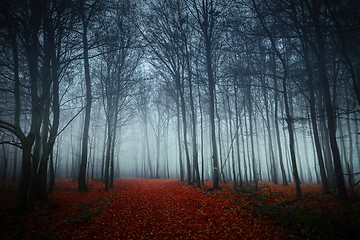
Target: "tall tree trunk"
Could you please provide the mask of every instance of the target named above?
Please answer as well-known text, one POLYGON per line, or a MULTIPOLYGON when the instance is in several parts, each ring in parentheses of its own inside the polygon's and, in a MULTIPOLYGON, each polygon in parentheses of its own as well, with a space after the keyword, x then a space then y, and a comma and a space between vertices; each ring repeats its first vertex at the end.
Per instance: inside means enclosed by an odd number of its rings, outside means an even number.
POLYGON ((339 145, 340 156, 342 160, 342 165, 343 163, 346 167, 346 163, 348 162, 347 150, 345 142, 345 137, 343 128, 343 124, 341 120, 339 119, 337 122, 337 127, 339 134, 339 145))
POLYGON ((108 121, 106 121, 105 124, 105 133, 103 141, 104 141, 102 152, 101 162, 100 175, 101 181, 104 181, 105 179, 104 173, 106 158, 106 154, 107 144, 106 144, 108 136, 107 137, 108 131, 107 132, 108 127, 108 121))
POLYGON ((170 171, 169 162, 168 145, 169 139, 168 141, 169 133, 169 120, 170 112, 168 107, 167 110, 167 115, 166 130, 164 143, 165 149, 164 147, 165 154, 166 168, 166 178, 170 178, 170 171))
MULTIPOLYGON (((292 171, 296 188, 296 195, 297 199, 302 197, 302 192, 300 186, 300 180, 298 172, 298 171, 295 148, 295 139, 294 120, 290 112, 289 102, 288 95, 287 85, 288 73, 286 69, 285 71, 284 69, 284 75, 282 83, 283 88, 284 100, 286 119, 287 125, 288 123, 289 144, 291 161, 292 165, 292 171)), ((287 69, 287 66, 284 67, 285 64, 283 62, 283 68, 287 69)))
MULTIPOLYGON (((259 134, 256 132, 258 131, 257 120, 256 115, 253 119, 254 125, 253 134, 254 132, 255 142, 255 146, 260 146, 259 139, 259 134)), ((257 181, 262 181, 262 172, 261 161, 256 161, 257 163, 257 181)), ((256 158, 254 159, 260 159, 260 148, 258 147, 256 147, 256 158)))
POLYGON ((189 94, 190 102, 191 113, 192 127, 192 144, 193 150, 192 148, 193 158, 193 164, 195 176, 194 176, 197 187, 201 188, 200 176, 198 160, 197 138, 197 126, 196 115, 193 96, 193 87, 192 76, 192 72, 189 53, 188 54, 188 49, 187 51, 186 58, 188 73, 189 94))
MULTIPOLYGON (((10 39, 12 50, 14 69, 14 97, 15 101, 14 122, 14 127, 20 129, 20 109, 21 105, 20 100, 20 88, 19 67, 19 55, 17 43, 16 38, 17 40, 17 28, 10 30, 10 39)), ((17 176, 17 164, 18 160, 17 158, 18 148, 15 148, 14 157, 13 176, 12 178, 15 183, 17 176)))
MULTIPOLYGON (((115 151, 117 132, 117 119, 118 111, 116 111, 115 114, 115 122, 112 124, 113 126, 112 140, 111 147, 111 156, 110 158, 111 160, 109 168, 109 186, 110 188, 114 186, 113 181, 114 183, 114 173, 115 155, 115 151)), ((117 105, 116 106, 117 108, 117 105)))
POLYGON ((291 116, 290 113, 289 105, 288 101, 287 90, 286 82, 287 78, 284 72, 283 85, 283 90, 285 107, 286 117, 286 121, 288 125, 289 143, 290 149, 290 153, 292 165, 292 171, 296 187, 296 198, 301 198, 302 194, 300 186, 300 181, 297 167, 295 151, 295 145, 293 121, 294 121, 291 116))
POLYGON ((20 210, 25 209, 31 206, 32 206, 33 202, 30 201, 29 196, 30 187, 29 185, 29 181, 31 177, 31 151, 32 145, 31 138, 29 142, 29 140, 25 139, 26 140, 22 142, 22 169, 19 184, 19 186, 16 198, 16 208, 20 210))
POLYGON ((319 133, 319 138, 321 142, 323 153, 324 162, 326 170, 328 182, 329 184, 329 188, 336 188, 336 183, 334 170, 332 157, 330 145, 329 140, 329 135, 325 117, 326 113, 324 108, 323 105, 323 97, 321 94, 319 101, 318 100, 319 117, 318 125, 319 133))
MULTIPOLYGON (((240 119, 240 114, 238 104, 238 91, 236 87, 236 79, 234 79, 233 84, 234 92, 234 96, 235 114, 236 136, 236 145, 237 155, 238 169, 239 179, 240 189, 244 188, 243 187, 242 171, 241 162, 240 150, 240 146, 239 129, 243 129, 242 128, 240 125, 240 122, 239 117, 240 119)), ((242 135, 242 130, 241 131, 240 135, 241 133, 242 135)), ((245 149, 242 150, 245 151, 245 149)))
POLYGON ((39 164, 38 168, 36 165, 34 184, 35 200, 40 200, 42 204, 43 204, 48 201, 47 190, 47 175, 48 163, 49 149, 47 149, 48 135, 48 131, 50 123, 49 119, 50 115, 50 103, 49 98, 48 98, 45 103, 44 113, 42 127, 41 138, 40 143, 41 141, 41 154, 39 160, 39 164))
MULTIPOLYGON (((304 174, 304 169, 303 164, 304 162, 302 157, 303 155, 300 156, 300 152, 298 140, 299 139, 294 127, 294 137, 295 147, 296 157, 298 165, 298 169, 300 181, 305 181, 304 174)), ((293 114, 291 111, 291 116, 293 116, 293 114)))
POLYGON ((150 147, 149 143, 148 128, 147 117, 145 117, 143 121, 144 121, 145 129, 145 134, 146 146, 147 158, 149 169, 149 177, 151 178, 155 177, 153 176, 152 161, 151 163, 150 147))
POLYGON ((142 178, 146 178, 147 177, 146 172, 146 143, 144 138, 142 138, 141 145, 141 149, 142 149, 141 153, 142 163, 141 162, 142 166, 141 175, 142 178))
MULTIPOLYGON (((58 74, 60 65, 59 58, 59 50, 61 47, 61 43, 60 41, 56 47, 54 40, 55 38, 54 29, 48 25, 48 40, 47 49, 49 56, 49 67, 52 67, 49 70, 49 79, 51 79, 47 84, 47 91, 50 92, 50 86, 52 82, 52 94, 49 93, 49 103, 45 103, 45 109, 43 126, 47 126, 43 131, 44 136, 43 137, 43 149, 40 172, 40 191, 41 195, 40 199, 43 203, 48 201, 47 188, 47 177, 49 157, 53 157, 53 149, 58 132, 60 117, 60 110, 59 83, 59 78, 58 74), (52 123, 50 123, 50 103, 52 107, 52 123), (44 134, 49 130, 49 136, 47 137, 48 134, 44 134), (56 49, 58 49, 58 51, 56 54, 56 49)), ((49 20, 44 20, 44 23, 51 20, 47 19, 49 20)), ((62 32, 59 33, 61 39, 62 32)), ((54 169, 50 169, 51 172, 54 169)), ((45 19, 45 13, 44 16, 45 19)))
POLYGON ((87 36, 88 32, 88 28, 90 16, 86 17, 85 12, 85 5, 84 0, 80 0, 80 12, 83 30, 82 35, 83 50, 84 60, 84 68, 85 78, 86 92, 85 105, 86 103, 85 112, 85 118, 84 123, 82 143, 81 154, 81 161, 79 170, 78 183, 78 191, 86 191, 88 187, 86 183, 86 171, 88 156, 89 129, 90 125, 90 119, 92 96, 90 73, 89 58, 88 53, 89 49, 88 44, 88 38, 87 36))
MULTIPOLYGON (((321 184, 321 178, 319 174, 320 174, 320 169, 318 169, 318 162, 315 143, 313 130, 312 128, 311 119, 311 115, 309 118, 309 127, 311 142, 312 147, 312 151, 311 152, 313 153, 314 169, 315 173, 316 181, 317 184, 321 184)), ((308 115, 310 115, 310 111, 311 110, 307 109, 308 113, 308 115)), ((325 193, 324 190, 323 193, 325 193)))
POLYGON ((309 92, 309 96, 310 114, 311 124, 313 132, 314 142, 315 142, 316 154, 318 161, 319 166, 322 185, 322 189, 325 194, 329 194, 330 193, 328 181, 326 174, 323 156, 321 146, 318 127, 316 111, 315 94, 313 80, 313 75, 310 63, 309 56, 309 50, 306 43, 305 42, 301 45, 303 45, 304 53, 304 58, 306 66, 308 80, 309 92))
MULTIPOLYGON (((275 160, 274 151, 273 147, 272 134, 270 122, 270 118, 269 109, 267 92, 265 88, 266 87, 262 87, 262 91, 264 98, 265 109, 266 117, 266 126, 268 138, 269 151, 270 155, 271 171, 271 175, 273 183, 276 184, 278 183, 278 179, 277 168, 275 160)), ((262 85, 265 86, 266 85, 264 77, 261 77, 261 79, 262 85)))
MULTIPOLYGON (((107 116, 107 132, 106 151, 106 157, 104 169, 104 176, 105 188, 105 192, 107 192, 109 190, 110 166, 112 154, 111 155, 112 149, 113 132, 113 128, 111 122, 112 116, 107 116)), ((107 112, 111 115, 113 113, 107 112)))
POLYGON ((309 161, 310 163, 309 156, 308 147, 307 143, 308 143, 307 139, 306 130, 305 125, 302 130, 303 136, 302 134, 303 141, 302 146, 303 144, 304 150, 306 168, 307 178, 306 182, 310 182, 311 183, 313 182, 312 177, 312 170, 310 168, 309 161))
POLYGON ((181 145, 182 147, 181 136, 181 128, 180 111, 180 107, 179 98, 177 98, 176 105, 177 127, 177 138, 178 142, 179 156, 179 161, 180 177, 180 181, 184 181, 185 180, 184 175, 184 171, 182 157, 182 150, 181 145))
POLYGON ((216 14, 215 3, 213 0, 208 1, 202 1, 199 7, 194 1, 193 5, 196 11, 198 23, 201 29, 202 35, 204 39, 205 51, 205 58, 207 78, 208 82, 209 104, 209 112, 211 135, 212 157, 213 163, 213 188, 218 190, 219 186, 219 165, 217 147, 216 129, 215 114, 215 103, 216 87, 216 83, 214 75, 213 62, 213 35, 215 24, 216 19, 215 12, 216 14))
MULTIPOLYGON (((156 178, 160 178, 160 172, 159 174, 160 164, 160 156, 161 142, 160 129, 159 123, 160 125, 160 121, 158 121, 158 123, 155 136, 156 140, 156 158, 155 156, 156 169, 155 174, 156 178)), ((155 133, 155 128, 154 131, 155 133)))
POLYGON ((359 145, 360 139, 360 130, 358 125, 360 124, 356 124, 360 121, 360 119, 358 119, 356 114, 354 114, 355 124, 354 123, 355 127, 355 136, 356 156, 357 156, 356 159, 358 160, 358 164, 360 167, 360 143, 359 145))
MULTIPOLYGON (((250 166, 251 166, 250 159, 251 159, 250 154, 251 151, 250 150, 249 142, 247 138, 249 134, 248 128, 248 124, 247 111, 244 112, 244 116, 245 134, 244 132, 242 128, 241 129, 242 143, 243 147, 244 163, 245 180, 247 185, 249 184, 249 182, 252 178, 251 170, 249 170, 250 166), (246 143, 246 148, 245 146, 245 141, 246 143)), ((244 102, 246 102, 246 98, 244 94, 244 102)), ((242 125, 240 120, 240 127, 242 125)), ((240 119, 241 121, 241 118, 239 118, 240 119)))
POLYGON ((183 126, 182 131, 183 129, 183 137, 185 152, 187 171, 187 180, 189 184, 192 184, 192 172, 190 160, 188 144, 187 135, 187 121, 185 104, 184 89, 184 83, 180 76, 179 72, 176 77, 175 75, 179 96, 180 100, 180 104, 181 114, 183 126))
POLYGON ((218 190, 219 186, 219 168, 216 138, 215 114, 215 102, 214 98, 215 94, 215 81, 214 81, 212 72, 210 52, 206 54, 209 55, 206 59, 210 58, 207 62, 208 76, 209 82, 210 102, 209 101, 210 107, 210 114, 211 136, 212 148, 213 168, 213 188, 218 190))
MULTIPOLYGON (((354 168, 353 164, 354 164, 353 158, 354 160, 353 147, 353 132, 351 128, 350 118, 350 114, 349 111, 348 111, 346 115, 346 120, 347 132, 349 137, 348 138, 348 143, 349 141, 348 148, 349 163, 350 165, 351 171, 352 173, 354 168)), ((348 95, 346 95, 346 99, 349 110, 350 109, 350 100, 348 95)), ((345 150, 346 152, 346 149, 345 150)))
POLYGON ((228 113, 229 125, 229 131, 231 143, 230 149, 231 153, 231 155, 232 169, 231 167, 233 178, 233 188, 236 189, 237 185, 236 167, 235 160, 235 151, 233 141, 233 134, 235 138, 237 133, 238 132, 233 133, 232 114, 230 103, 230 98, 229 93, 227 88, 227 92, 226 96, 227 100, 227 104, 228 108, 227 109, 228 113))
POLYGON ((215 94, 215 109, 216 113, 215 113, 217 120, 218 137, 219 149, 219 153, 218 157, 219 157, 220 168, 219 172, 220 176, 219 175, 220 179, 219 178, 220 182, 222 177, 222 183, 226 183, 224 171, 223 164, 222 141, 223 143, 221 136, 221 121, 218 109, 218 104, 219 106, 216 95, 215 94))
POLYGON ((200 85, 199 83, 197 84, 198 96, 199 107, 200 117, 200 133, 201 155, 201 168, 202 166, 201 173, 201 178, 202 184, 204 187, 204 176, 205 172, 204 155, 204 136, 203 119, 203 115, 201 98, 200 89, 200 85))
POLYGON ((18 155, 18 149, 16 146, 14 149, 13 164, 12 178, 12 182, 16 182, 17 176, 17 171, 18 155))
POLYGON ((249 130, 250 140, 251 154, 252 172, 253 176, 253 180, 255 184, 255 188, 257 189, 258 185, 258 180, 257 163, 255 155, 255 146, 254 139, 253 120, 253 112, 252 103, 251 90, 250 81, 246 91, 247 104, 249 117, 249 130))
POLYGON ((49 168, 49 181, 50 179, 49 184, 48 191, 51 193, 53 190, 55 186, 55 171, 54 160, 54 156, 53 152, 50 153, 49 168))
MULTIPOLYGON (((23 209, 33 205, 33 202, 31 184, 33 178, 32 167, 32 156, 31 158, 32 149, 35 139, 39 135, 42 118, 42 101, 38 95, 39 87, 38 89, 39 73, 38 67, 39 61, 39 51, 38 36, 41 24, 41 2, 38 0, 35 0, 31 2, 30 30, 29 37, 26 41, 26 50, 29 57, 28 61, 29 63, 29 67, 31 98, 31 120, 29 133, 25 136, 21 130, 19 122, 19 115, 15 114, 15 127, 23 148, 22 163, 22 169, 16 201, 16 207, 19 209, 23 209)), ((20 105, 16 107, 15 111, 20 110, 20 105)), ((20 101, 20 95, 14 97, 20 101)), ((19 79, 15 79, 17 82, 19 79)))
POLYGON ((315 51, 315 55, 317 59, 319 66, 319 76, 323 90, 324 97, 327 115, 326 116, 329 133, 330 144, 332 153, 336 180, 338 192, 338 196, 342 199, 347 199, 348 197, 345 184, 340 154, 336 138, 336 117, 332 101, 330 90, 330 85, 329 80, 327 74, 325 50, 325 43, 323 35, 321 28, 320 19, 320 7, 321 3, 312 0, 312 16, 315 29, 317 45, 315 51))
MULTIPOLYGON (((278 112, 278 106, 279 96, 278 83, 276 78, 273 79, 274 83, 274 87, 275 91, 274 96, 275 107, 274 111, 275 113, 274 117, 275 121, 275 127, 276 137, 278 152, 280 166, 282 177, 282 181, 284 186, 288 186, 288 181, 286 171, 285 171, 283 155, 282 149, 282 145, 280 137, 279 121, 278 112)), ((275 56, 271 56, 272 62, 272 70, 275 77, 276 75, 276 69, 275 56)))
MULTIPOLYGON (((272 169, 273 165, 272 164, 272 160, 270 155, 270 151, 268 148, 267 137, 268 139, 267 133, 266 123, 266 119, 263 119, 262 124, 263 135, 264 147, 265 156, 264 157, 266 165, 267 177, 268 177, 267 181, 271 182, 273 178, 272 169), (270 166, 269 164, 270 161, 270 166)), ((263 179, 261 175, 261 173, 259 176, 259 180, 262 181, 263 179)), ((258 172, 262 173, 260 171, 260 167, 258 172)), ((255 127, 256 128, 257 128, 256 124, 255 127)), ((265 117, 263 116, 262 116, 263 118, 265 117)), ((258 140, 257 142, 258 145, 258 140)), ((258 137, 256 138, 258 139, 258 137)))

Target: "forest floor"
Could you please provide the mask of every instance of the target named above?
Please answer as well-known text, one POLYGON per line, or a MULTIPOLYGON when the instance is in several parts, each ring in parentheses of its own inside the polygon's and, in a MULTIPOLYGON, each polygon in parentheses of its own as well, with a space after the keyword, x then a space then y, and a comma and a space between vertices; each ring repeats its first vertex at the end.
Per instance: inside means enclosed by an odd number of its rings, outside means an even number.
POLYGON ((241 191, 233 191, 231 183, 223 184, 220 190, 212 190, 210 181, 201 189, 190 186, 177 180, 153 179, 120 179, 115 181, 115 187, 108 192, 103 192, 103 184, 99 182, 92 183, 90 191, 82 193, 77 192, 77 183, 70 180, 57 180, 55 191, 50 194, 50 204, 45 208, 35 208, 29 211, 15 214, 10 207, 14 202, 14 194, 9 193, 0 195, 0 239, 7 239, 360 239, 360 205, 359 198, 354 197, 347 201, 338 200, 334 195, 322 195, 321 186, 314 184, 305 184, 301 186, 305 197, 299 200, 293 199, 295 190, 293 184, 287 187, 268 183, 260 183, 258 191, 252 186, 248 186, 241 191))

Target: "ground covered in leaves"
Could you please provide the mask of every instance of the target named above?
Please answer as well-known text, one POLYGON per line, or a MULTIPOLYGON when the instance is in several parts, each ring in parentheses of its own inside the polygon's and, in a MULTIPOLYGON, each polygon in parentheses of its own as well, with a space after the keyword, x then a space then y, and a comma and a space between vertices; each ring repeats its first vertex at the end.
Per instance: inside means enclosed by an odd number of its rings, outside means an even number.
POLYGON ((230 184, 222 186, 222 190, 213 190, 210 183, 201 190, 175 180, 154 179, 150 180, 134 179, 122 179, 115 182, 115 186, 110 192, 103 192, 103 183, 93 183, 89 192, 78 193, 76 183, 69 180, 57 180, 56 189, 50 196, 50 204, 45 208, 37 208, 21 213, 16 214, 9 209, 14 200, 12 194, 2 195, 0 201, 0 233, 1 239, 354 239, 359 238, 360 214, 360 202, 355 198, 345 202, 338 200, 332 195, 322 195, 320 185, 303 185, 304 199, 294 200, 294 186, 285 186, 261 183, 257 191, 251 186, 246 186, 242 191, 234 191, 230 184))

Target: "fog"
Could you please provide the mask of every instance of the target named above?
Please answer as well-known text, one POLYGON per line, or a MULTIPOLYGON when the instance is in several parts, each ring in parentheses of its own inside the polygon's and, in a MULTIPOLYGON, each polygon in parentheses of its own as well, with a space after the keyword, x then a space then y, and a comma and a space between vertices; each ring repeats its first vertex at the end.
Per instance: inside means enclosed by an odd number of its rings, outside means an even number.
POLYGON ((232 182, 235 188, 264 181, 287 185, 290 181, 296 184, 296 196, 301 197, 301 183, 320 183, 325 193, 335 188, 341 198, 346 198, 346 189, 357 185, 360 168, 359 120, 360 88, 359 83, 360 67, 358 42, 359 34, 358 12, 349 11, 350 5, 337 3, 313 5, 271 1, 267 4, 257 1, 149 1, 133 2, 114 0, 108 1, 68 1, 63 5, 52 0, 43 8, 34 0, 20 6, 7 0, 1 18, 0 44, 1 48, 0 83, 1 102, 0 129, 1 144, 0 169, 3 187, 9 181, 17 184, 19 205, 25 205, 34 200, 30 194, 46 200, 47 194, 55 185, 55 179, 68 178, 78 181, 79 191, 86 190, 90 181, 104 181, 106 192, 116 178, 177 178, 200 187, 204 180, 212 180, 214 188, 219 188, 219 182, 232 182))

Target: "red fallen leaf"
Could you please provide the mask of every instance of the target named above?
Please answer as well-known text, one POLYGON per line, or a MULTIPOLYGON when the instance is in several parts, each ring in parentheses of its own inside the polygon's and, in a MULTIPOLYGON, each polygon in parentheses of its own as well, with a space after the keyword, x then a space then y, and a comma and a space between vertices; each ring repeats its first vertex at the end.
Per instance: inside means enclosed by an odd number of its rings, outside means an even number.
MULTIPOLYGON (((51 195, 51 204, 57 208, 49 208, 45 216, 35 211, 24 216, 24 230, 27 234, 27 238, 56 237, 60 239, 89 239, 93 238, 110 239, 247 239, 282 239, 286 238, 272 220, 263 216, 257 218, 253 217, 252 200, 251 196, 237 194, 231 191, 231 187, 224 185, 222 191, 214 191, 210 194, 205 194, 204 190, 195 188, 175 180, 156 179, 152 180, 130 179, 115 180, 115 188, 108 192, 98 191, 103 188, 103 184, 94 182, 91 191, 84 193, 78 193, 76 183, 69 180, 61 180, 57 182, 57 187, 51 195)), ((280 186, 259 183, 260 191, 267 192, 265 202, 269 204, 276 204, 291 199, 293 195, 293 189, 280 186)), ((318 205, 323 203, 334 208, 340 206, 341 202, 335 201, 331 198, 314 194, 311 198, 306 198, 307 204, 318 205)), ((310 186, 303 191, 316 192, 316 186, 310 186)))

